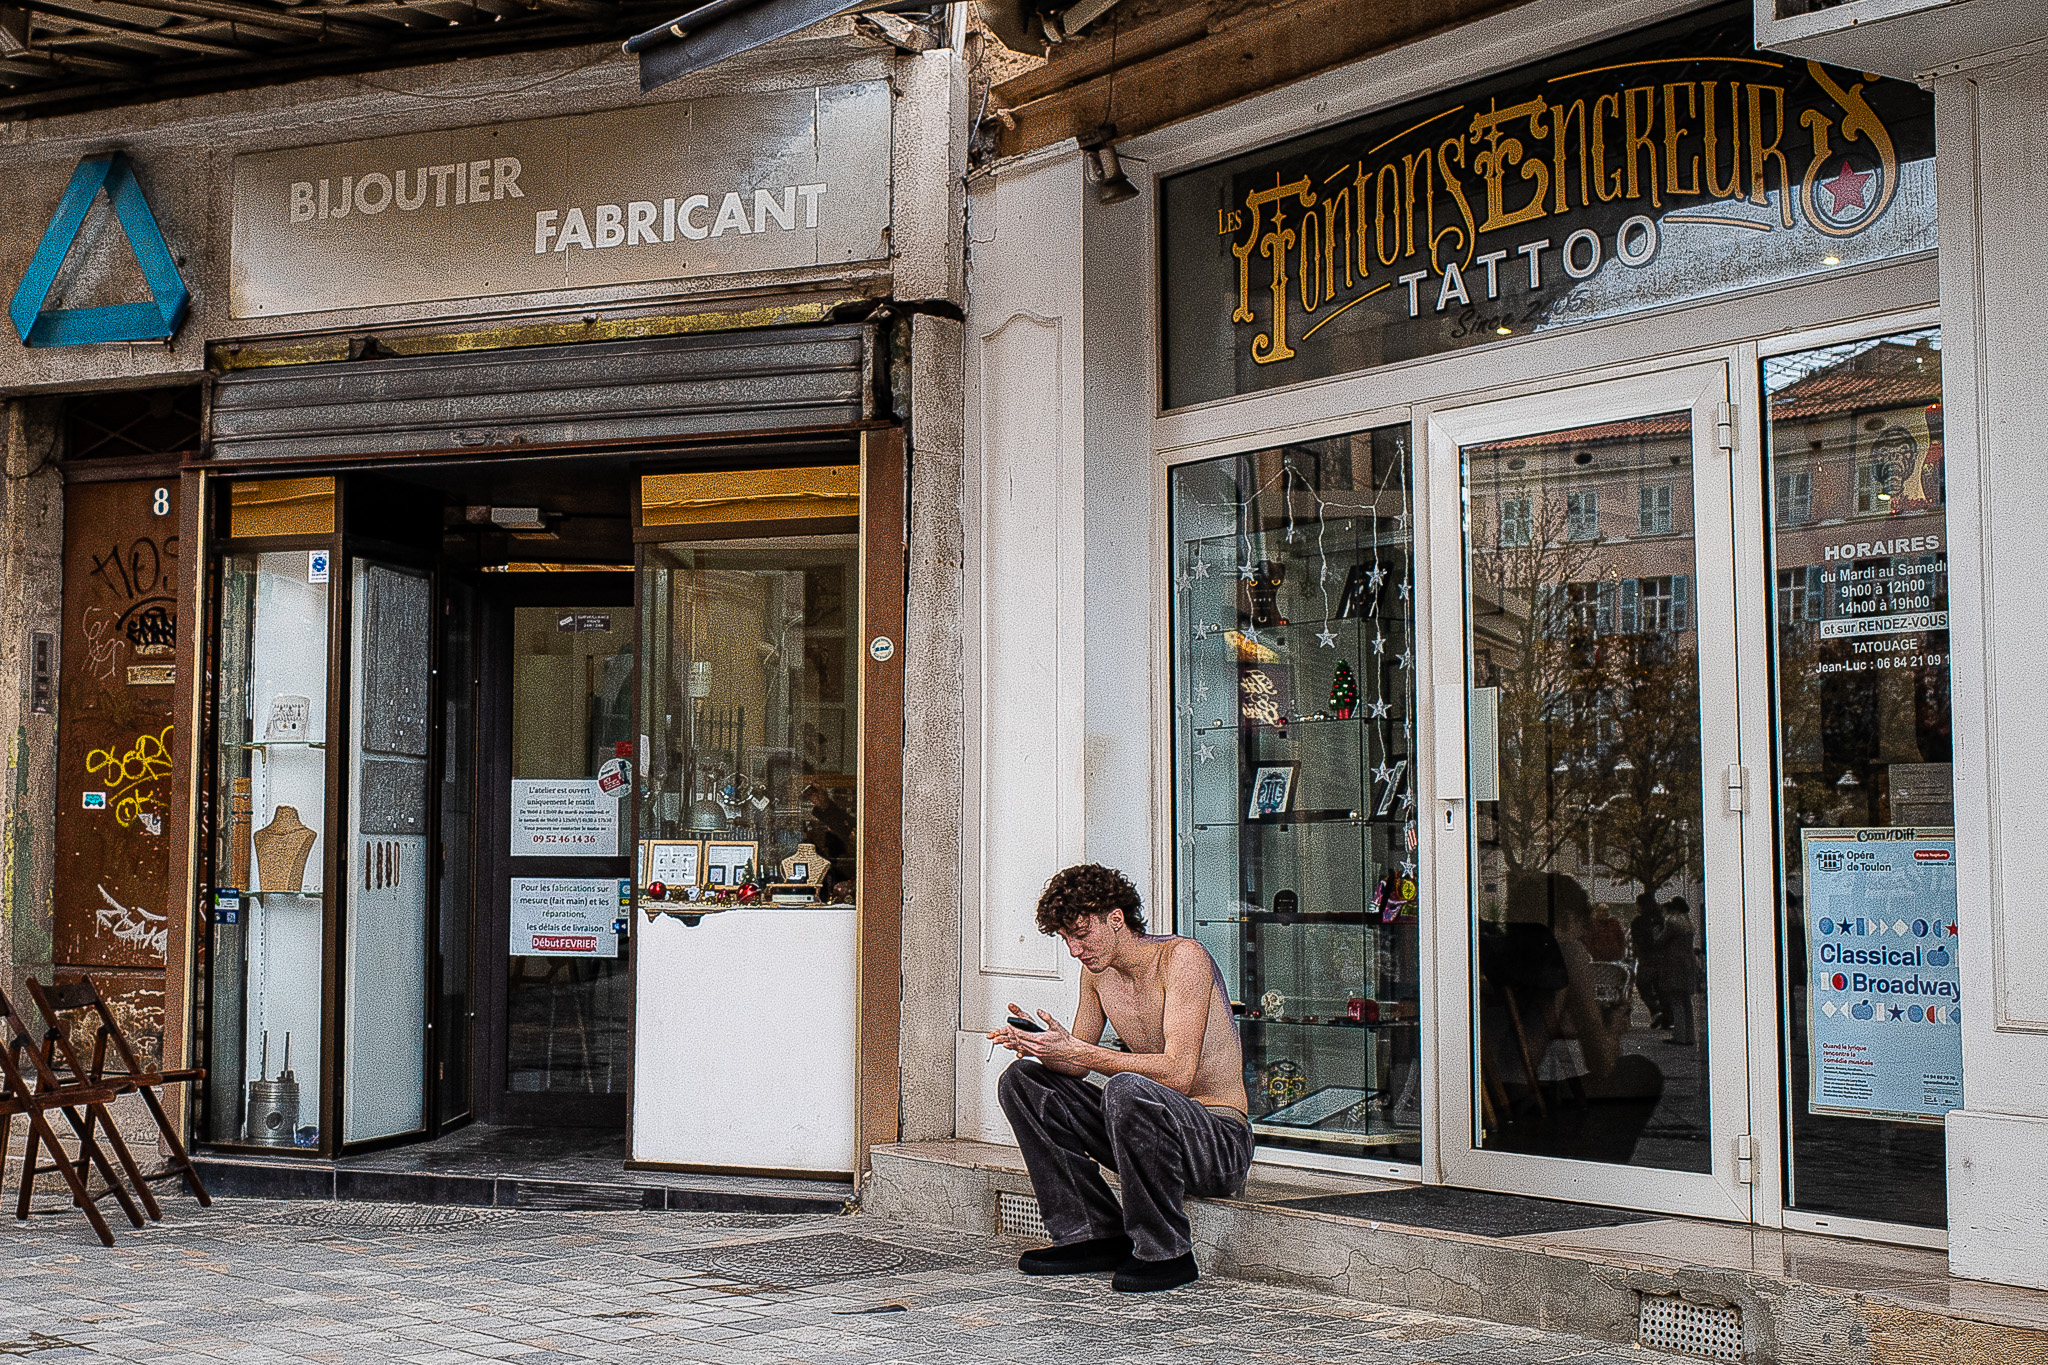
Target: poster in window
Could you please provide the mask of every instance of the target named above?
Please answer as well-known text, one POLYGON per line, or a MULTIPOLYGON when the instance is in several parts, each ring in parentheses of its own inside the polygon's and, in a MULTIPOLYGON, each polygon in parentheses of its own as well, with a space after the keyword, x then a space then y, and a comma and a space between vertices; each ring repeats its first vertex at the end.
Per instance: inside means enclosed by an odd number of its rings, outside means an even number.
POLYGON ((1957 845, 1951 828, 1878 827, 1874 828, 1809 828, 1801 831, 1805 926, 1813 980, 1809 994, 1809 1111, 1816 1114, 1937 1124, 1964 1101, 1956 877, 1957 845))

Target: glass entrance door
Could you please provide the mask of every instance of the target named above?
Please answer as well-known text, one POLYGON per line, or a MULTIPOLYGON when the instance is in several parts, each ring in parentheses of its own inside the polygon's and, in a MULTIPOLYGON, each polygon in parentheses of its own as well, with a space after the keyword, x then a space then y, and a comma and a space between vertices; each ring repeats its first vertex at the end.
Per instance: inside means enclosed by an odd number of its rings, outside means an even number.
POLYGON ((630 953, 624 899, 629 890, 630 802, 636 751, 633 739, 633 634, 629 574, 595 586, 548 583, 505 594, 497 612, 490 746, 493 842, 487 924, 479 929, 491 1005, 481 1023, 489 1118, 502 1123, 624 1127, 630 1081, 631 1012, 630 953), (557 588, 584 587, 573 599, 557 588))
POLYGON ((1726 368, 1719 364, 1435 414, 1429 423, 1436 484, 1463 488, 1464 524, 1448 541, 1444 579, 1463 582, 1462 619, 1439 636, 1463 641, 1462 658, 1440 658, 1438 677, 1463 675, 1463 736, 1452 689, 1437 690, 1440 796, 1438 834, 1451 834, 1441 861, 1440 938, 1463 977, 1443 984, 1469 1001, 1460 1025, 1445 1008, 1447 1058, 1462 1055, 1468 1086, 1448 1086, 1443 1160, 1451 1182, 1708 1217, 1749 1219, 1752 1207, 1736 1143, 1748 1130, 1741 884, 1741 759, 1736 740, 1734 602, 1726 368))

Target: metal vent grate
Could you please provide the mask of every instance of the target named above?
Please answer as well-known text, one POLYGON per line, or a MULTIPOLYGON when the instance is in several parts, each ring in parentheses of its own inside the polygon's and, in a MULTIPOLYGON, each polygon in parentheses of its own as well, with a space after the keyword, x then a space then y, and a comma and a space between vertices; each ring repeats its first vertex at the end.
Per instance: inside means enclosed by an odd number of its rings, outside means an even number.
POLYGON ((1050 1241, 1051 1237, 1043 1222, 1039 1205, 1034 1196, 1011 1192, 999 1192, 997 1197, 996 1220, 998 1235, 1050 1241))
POLYGON ((1712 1360, 1743 1362, 1741 1310, 1733 1307, 1714 1307, 1687 1302, 1674 1296, 1644 1296, 1640 1299, 1638 1344, 1644 1347, 1678 1352, 1712 1360))

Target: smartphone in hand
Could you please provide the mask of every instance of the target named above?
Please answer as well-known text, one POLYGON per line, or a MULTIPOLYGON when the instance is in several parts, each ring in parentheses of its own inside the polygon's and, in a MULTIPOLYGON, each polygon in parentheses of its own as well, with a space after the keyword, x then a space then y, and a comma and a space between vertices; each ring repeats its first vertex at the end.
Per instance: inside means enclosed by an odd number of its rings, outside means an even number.
POLYGON ((1006 1021, 1007 1026, 1023 1032, 1044 1032, 1044 1026, 1036 1021, 1015 1015, 1011 1015, 1006 1021))

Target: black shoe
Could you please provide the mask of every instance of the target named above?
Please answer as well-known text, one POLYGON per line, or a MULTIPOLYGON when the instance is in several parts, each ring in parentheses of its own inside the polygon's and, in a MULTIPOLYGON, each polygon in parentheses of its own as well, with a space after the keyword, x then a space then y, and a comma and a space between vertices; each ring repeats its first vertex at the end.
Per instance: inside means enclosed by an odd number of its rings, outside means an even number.
POLYGON ((1164 1291, 1197 1281, 1199 1274, 1194 1256, 1190 1251, 1176 1258, 1160 1261, 1146 1260, 1133 1256, 1118 1266, 1112 1280, 1112 1290, 1124 1293, 1142 1293, 1164 1291))
POLYGON ((1120 1235, 1037 1249, 1022 1254, 1018 1263, 1019 1270, 1026 1275, 1051 1276, 1093 1273, 1117 1269, 1132 1257, 1132 1243, 1128 1237, 1120 1235))

